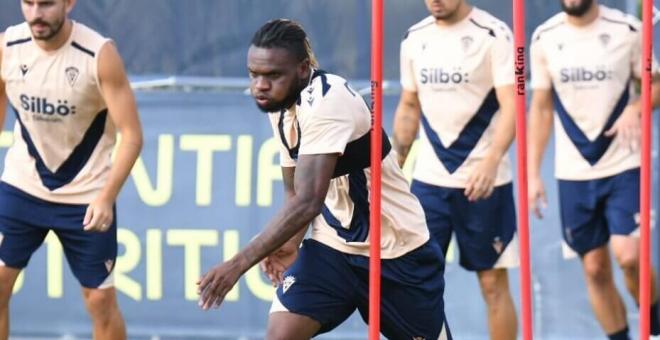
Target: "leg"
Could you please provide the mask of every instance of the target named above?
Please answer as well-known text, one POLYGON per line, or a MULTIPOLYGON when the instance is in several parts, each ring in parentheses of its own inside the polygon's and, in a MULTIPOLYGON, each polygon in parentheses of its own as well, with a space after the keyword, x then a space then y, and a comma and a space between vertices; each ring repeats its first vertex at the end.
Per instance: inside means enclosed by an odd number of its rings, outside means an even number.
POLYGON ((441 248, 446 257, 451 239, 452 233, 451 210, 448 200, 453 190, 435 186, 414 180, 411 186, 411 191, 418 199, 424 210, 427 224, 430 233, 431 239, 435 241, 441 248))
POLYGON ((103 233, 89 233, 79 229, 56 229, 55 232, 61 243, 71 270, 82 286, 82 293, 87 311, 93 323, 94 340, 119 340, 126 339, 126 329, 117 302, 112 273, 117 253, 116 224, 114 220, 109 230, 103 233))
MULTIPOLYGON (((624 275, 624 280, 628 291, 639 307, 639 273, 640 241, 638 237, 632 236, 613 235, 611 240, 613 252, 616 260, 624 275)), ((655 271, 651 267, 651 318, 650 323, 652 336, 660 334, 660 321, 658 300, 658 294, 656 282, 656 276, 655 271)))
POLYGON ((8 191, 8 186, 0 181, 0 340, 7 340, 9 332, 9 303, 15 282, 21 270, 26 267, 32 254, 42 243, 49 230, 32 224, 38 219, 32 220, 35 216, 33 206, 17 193, 8 191))
POLYGON ((567 244, 581 256, 589 299, 596 318, 603 329, 611 339, 628 339, 627 329, 626 311, 621 297, 614 284, 608 244, 610 239, 610 224, 606 216, 611 178, 583 181, 559 181, 560 210, 561 214, 563 237, 567 244))
MULTIPOLYGON (((381 334, 388 339, 410 339, 447 340, 452 338, 445 316, 443 295, 444 291, 444 271, 442 250, 435 242, 430 241, 418 248, 400 257, 382 261, 381 302, 380 310, 381 320, 381 334)), ((361 279, 359 284, 360 300, 358 308, 363 319, 368 322, 369 304, 369 274, 368 257, 351 256, 355 270, 361 279)))
POLYGON ((482 294, 487 306, 490 338, 494 340, 515 340, 517 333, 517 326, 516 313, 511 295, 509 289, 507 269, 493 269, 478 272, 478 276, 482 294))
MULTIPOLYGON (((639 303, 639 269, 640 241, 638 237, 630 237, 618 235, 613 235, 611 241, 612 249, 616 260, 623 272, 626 286, 629 292, 638 305, 639 303)), ((658 296, 656 284, 655 272, 652 269, 651 276, 651 302, 653 303, 658 300, 658 296)))
POLYGON ((17 277, 21 270, 4 266, 0 266, 0 340, 7 340, 9 333, 9 301, 12 294, 13 287, 17 277))
MULTIPOLYGON (((626 286, 629 292, 639 306, 639 271, 640 249, 640 239, 635 233, 639 227, 636 221, 640 209, 639 194, 639 169, 633 169, 614 176, 611 180, 611 192, 606 204, 605 214, 611 234, 611 246, 616 260, 623 272, 626 286)), ((651 334, 656 335, 660 334, 660 319, 658 315, 658 296, 655 273, 651 270, 651 334)))
POLYGON ((320 323, 306 316, 288 312, 274 312, 269 315, 266 339, 271 340, 305 340, 310 339, 322 328, 320 323))
POLYGON ((517 325, 516 312, 509 288, 507 268, 515 267, 519 265, 517 242, 515 237, 516 227, 516 216, 512 184, 506 184, 495 188, 490 197, 474 202, 468 202, 463 194, 456 199, 457 210, 464 213, 455 213, 456 218, 461 222, 456 224, 456 233, 461 252, 461 265, 468 270, 477 272, 482 295, 487 306, 488 320, 490 338, 496 340, 515 340, 517 336, 517 325))
POLYGON ((609 251, 607 245, 605 245, 588 252, 582 256, 583 268, 585 275, 587 288, 590 301, 595 315, 601 326, 607 334, 613 334, 627 327, 625 306, 620 295, 615 286, 613 278, 609 251))
POLYGON ((355 288, 358 284, 355 276, 347 262, 346 255, 317 241, 309 239, 304 241, 295 262, 285 273, 283 283, 277 287, 270 311, 266 339, 309 339, 316 335, 330 331, 347 319, 356 309, 356 295, 355 288))
POLYGON ((119 340, 126 339, 126 331, 123 319, 119 310, 116 299, 116 293, 114 288, 95 289, 83 288, 82 291, 86 308, 93 322, 93 338, 96 340, 119 340))

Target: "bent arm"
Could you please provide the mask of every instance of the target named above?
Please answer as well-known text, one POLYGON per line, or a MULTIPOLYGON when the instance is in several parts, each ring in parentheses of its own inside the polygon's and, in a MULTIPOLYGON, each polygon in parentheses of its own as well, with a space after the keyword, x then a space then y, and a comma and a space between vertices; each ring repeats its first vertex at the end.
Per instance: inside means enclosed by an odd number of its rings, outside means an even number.
POLYGON ((293 193, 288 192, 285 204, 259 235, 254 239, 238 254, 230 260, 238 264, 243 273, 291 239, 299 235, 321 211, 339 154, 318 154, 316 155, 301 155, 297 163, 293 180, 293 193))
MULTIPOLYGON (((283 181, 285 193, 285 198, 286 200, 290 199, 295 196, 294 181, 295 167, 282 167, 283 181)), ((303 227, 300 231, 293 236, 288 242, 290 242, 298 246, 301 244, 307 231, 308 227, 303 227)))
POLYGON ((108 108, 109 115, 121 136, 114 162, 111 169, 109 178, 100 195, 104 198, 114 202, 140 152, 143 144, 142 128, 139 120, 135 98, 126 75, 123 63, 113 43, 106 43, 100 52, 98 64, 98 70, 101 92, 108 108))

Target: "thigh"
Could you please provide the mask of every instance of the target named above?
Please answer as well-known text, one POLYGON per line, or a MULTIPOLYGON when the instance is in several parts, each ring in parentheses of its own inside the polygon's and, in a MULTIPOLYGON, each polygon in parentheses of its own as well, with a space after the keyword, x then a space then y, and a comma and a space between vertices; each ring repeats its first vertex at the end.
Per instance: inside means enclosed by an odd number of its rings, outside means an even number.
POLYGON ((319 332, 321 325, 319 322, 307 316, 283 311, 281 312, 273 312, 269 314, 266 339, 271 340, 289 339, 294 340, 303 340, 310 339, 319 332))
POLYGON ((451 209, 449 202, 450 197, 454 189, 439 187, 414 180, 411 186, 411 192, 417 197, 421 204, 425 213, 426 221, 432 238, 441 248, 446 255, 451 239, 452 232, 451 209))
POLYGON ((2 265, 13 268, 20 269, 26 267, 32 254, 43 242, 49 230, 45 227, 34 222, 36 213, 25 201, 25 199, 18 190, 5 184, 0 182, 0 261, 2 265))
POLYGON ((356 309, 356 296, 355 288, 357 279, 346 260, 346 255, 314 240, 309 239, 304 241, 297 258, 293 265, 285 272, 282 284, 278 286, 271 310, 271 314, 281 312, 303 316, 315 321, 320 325, 316 334, 327 332, 335 328, 350 316, 356 309))
POLYGON ((460 264, 468 270, 481 271, 496 268, 516 267, 519 263, 518 252, 518 246, 514 238, 516 231, 516 216, 512 184, 509 183, 495 188, 491 196, 471 203, 462 193, 455 196, 452 204, 455 221, 455 231, 460 253, 460 264))
POLYGON ((55 229, 54 231, 58 237, 61 243, 69 265, 74 275, 83 287, 88 288, 105 288, 114 286, 112 274, 117 256, 117 235, 116 216, 107 232, 88 232, 83 230, 82 227, 75 229, 55 229))
MULTIPOLYGON (((426 244, 401 257, 382 261, 381 296, 381 332, 387 339, 437 339, 443 336, 450 338, 444 312, 444 281, 443 258, 441 249, 433 241, 426 244)), ((367 321, 369 309, 368 263, 359 263, 365 259, 360 258, 353 261, 357 271, 361 273, 361 278, 360 288, 361 294, 359 310, 363 318, 367 321)))
POLYGON ((609 231, 613 235, 619 235, 623 236, 636 235, 639 226, 640 198, 640 173, 638 167, 637 169, 629 170, 615 176, 610 179, 605 206, 605 215, 609 231))
POLYGON ((559 180, 558 184, 561 221, 563 238, 570 248, 582 256, 588 252, 607 244, 610 235, 605 218, 604 209, 604 205, 596 190, 600 183, 598 180, 578 181, 571 181, 559 180))

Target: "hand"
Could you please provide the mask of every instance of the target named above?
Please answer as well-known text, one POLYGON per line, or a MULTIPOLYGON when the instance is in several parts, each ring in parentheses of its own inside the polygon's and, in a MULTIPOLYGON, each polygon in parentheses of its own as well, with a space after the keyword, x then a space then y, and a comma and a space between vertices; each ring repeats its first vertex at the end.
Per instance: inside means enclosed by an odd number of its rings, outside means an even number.
POLYGON ((198 304, 202 309, 207 310, 213 307, 219 308, 226 295, 238 281, 243 272, 243 271, 235 262, 230 260, 230 261, 216 265, 210 271, 203 275, 197 283, 198 287, 198 293, 200 297, 198 304))
POLYGON ((540 176, 529 176, 528 187, 528 203, 530 209, 537 218, 542 219, 543 217, 542 210, 547 207, 547 199, 546 194, 543 183, 540 176))
POLYGON ((91 232, 106 232, 110 227, 114 217, 113 214, 113 208, 114 200, 107 199, 103 197, 99 196, 95 201, 88 206, 83 221, 83 230, 91 232))
POLYGON ((260 264, 261 269, 268 277, 271 281, 274 287, 280 284, 284 278, 284 273, 296 260, 299 248, 299 245, 292 242, 287 242, 275 252, 264 259, 260 264))
POLYGON ((617 143, 623 147, 627 147, 632 151, 636 151, 639 147, 640 143, 641 127, 640 111, 639 106, 633 104, 626 107, 621 115, 610 129, 603 134, 608 137, 617 136, 617 143))
POLYGON ((500 162, 488 156, 479 162, 467 182, 464 193, 468 200, 472 202, 489 197, 492 193, 494 189, 495 180, 499 163, 500 162))

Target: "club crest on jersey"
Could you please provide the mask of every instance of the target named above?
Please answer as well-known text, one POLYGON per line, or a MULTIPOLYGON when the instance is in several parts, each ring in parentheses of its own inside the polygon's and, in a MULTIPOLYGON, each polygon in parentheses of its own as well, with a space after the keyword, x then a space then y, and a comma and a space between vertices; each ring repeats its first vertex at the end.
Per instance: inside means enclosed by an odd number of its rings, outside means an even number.
POLYGON ((79 75, 79 70, 75 67, 66 67, 65 72, 66 78, 70 86, 73 87, 76 82, 79 75))
POLYGON ((559 51, 562 51, 564 46, 563 43, 559 43, 558 45, 557 43, 557 47, 559 51))
POLYGON ((296 281, 295 277, 290 275, 290 276, 285 277, 282 284, 282 289, 283 293, 286 293, 288 290, 296 281))
POLYGON ((602 33, 604 34, 599 35, 599 39, 603 47, 607 47, 611 39, 611 38, 610 34, 606 33, 602 33))
POLYGON ((474 41, 472 37, 470 36, 465 36, 461 38, 461 47, 462 45, 463 52, 467 52, 472 45, 474 41))
POLYGON ((22 76, 25 76, 26 74, 29 70, 28 66, 25 64, 21 64, 20 67, 21 72, 22 76))

